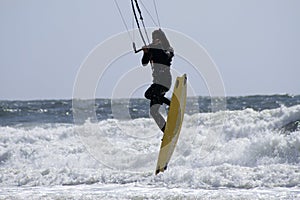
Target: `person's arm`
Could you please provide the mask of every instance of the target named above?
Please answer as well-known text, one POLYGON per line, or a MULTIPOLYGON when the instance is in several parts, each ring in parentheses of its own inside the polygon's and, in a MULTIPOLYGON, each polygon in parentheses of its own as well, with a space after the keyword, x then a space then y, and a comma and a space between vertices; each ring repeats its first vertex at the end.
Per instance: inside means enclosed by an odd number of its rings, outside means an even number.
POLYGON ((150 59, 150 57, 149 48, 147 47, 143 47, 143 51, 144 53, 142 59, 142 65, 145 66, 149 63, 150 59))
POLYGON ((169 56, 168 57, 170 60, 174 55, 174 51, 172 47, 169 47, 168 50, 167 49, 165 53, 169 56))

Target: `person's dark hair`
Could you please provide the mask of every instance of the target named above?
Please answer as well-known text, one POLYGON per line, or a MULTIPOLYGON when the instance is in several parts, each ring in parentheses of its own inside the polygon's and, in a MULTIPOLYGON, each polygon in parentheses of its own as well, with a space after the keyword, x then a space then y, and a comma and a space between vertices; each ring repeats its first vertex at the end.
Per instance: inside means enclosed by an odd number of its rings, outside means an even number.
POLYGON ((165 50, 169 49, 171 47, 169 42, 164 32, 160 29, 156 30, 152 32, 152 36, 153 40, 158 39, 161 41, 162 47, 165 50))

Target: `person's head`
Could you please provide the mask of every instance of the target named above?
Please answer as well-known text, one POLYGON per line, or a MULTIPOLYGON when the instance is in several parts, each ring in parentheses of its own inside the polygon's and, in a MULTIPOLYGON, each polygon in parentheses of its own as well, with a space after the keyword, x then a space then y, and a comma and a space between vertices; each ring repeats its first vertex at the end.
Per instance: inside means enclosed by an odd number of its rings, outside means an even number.
POLYGON ((164 32, 160 29, 153 31, 152 34, 152 39, 153 43, 156 43, 158 40, 162 45, 163 49, 165 49, 165 50, 169 48, 170 46, 170 44, 164 32))

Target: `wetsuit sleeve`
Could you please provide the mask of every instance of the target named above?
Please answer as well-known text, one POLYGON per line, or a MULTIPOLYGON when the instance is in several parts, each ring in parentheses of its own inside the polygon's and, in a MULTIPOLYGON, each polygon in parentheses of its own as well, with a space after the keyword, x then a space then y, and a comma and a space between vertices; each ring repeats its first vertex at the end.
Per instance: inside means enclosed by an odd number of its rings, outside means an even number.
POLYGON ((150 59, 150 55, 149 50, 148 52, 144 52, 144 54, 142 58, 142 65, 145 66, 149 63, 150 59))
POLYGON ((169 59, 172 59, 170 58, 174 57, 174 51, 172 47, 169 47, 167 51, 166 50, 166 54, 167 54, 169 59))

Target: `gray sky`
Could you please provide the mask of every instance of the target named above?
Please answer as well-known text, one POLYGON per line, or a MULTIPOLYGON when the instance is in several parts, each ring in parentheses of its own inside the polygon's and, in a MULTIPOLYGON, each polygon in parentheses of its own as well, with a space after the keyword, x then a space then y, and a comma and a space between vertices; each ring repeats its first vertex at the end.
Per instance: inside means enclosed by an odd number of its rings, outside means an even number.
MULTIPOLYGON (((161 26, 181 32, 191 37, 204 47, 217 65, 223 79, 227 96, 262 94, 300 94, 300 25, 300 0, 294 0, 196 0, 190 1, 156 0, 159 13, 161 26)), ((0 0, 0 99, 52 99, 71 98, 75 79, 81 64, 93 48, 110 37, 126 30, 119 15, 117 8, 112 0, 10 0, 0 0)), ((126 21, 131 29, 132 17, 129 0, 118 0, 126 21)), ((155 17, 152 1, 143 0, 146 5, 155 17)), ((154 26, 145 11, 143 10, 147 26, 154 26)), ((132 54, 132 59, 138 61, 141 55, 132 54)), ((105 96, 109 94, 103 91, 97 97, 105 96)), ((173 65, 176 69, 176 61, 173 65)))

